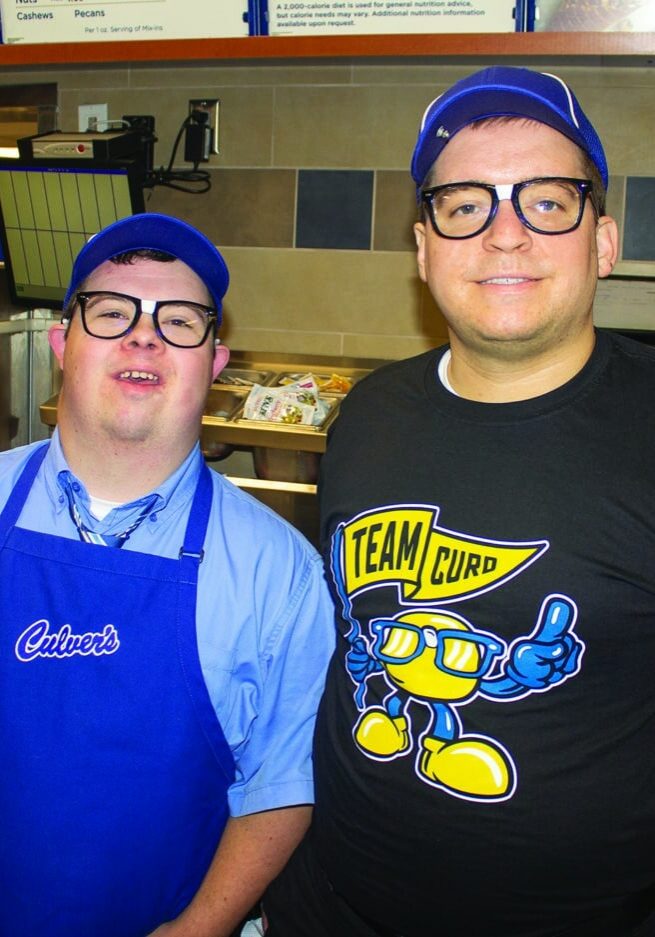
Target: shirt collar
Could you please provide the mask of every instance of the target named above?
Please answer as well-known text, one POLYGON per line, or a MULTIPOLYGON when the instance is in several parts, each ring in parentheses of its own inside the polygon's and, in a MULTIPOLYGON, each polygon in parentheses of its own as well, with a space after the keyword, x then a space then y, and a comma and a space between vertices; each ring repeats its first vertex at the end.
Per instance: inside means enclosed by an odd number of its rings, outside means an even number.
MULTIPOLYGON (((182 464, 158 486, 139 499, 120 506, 112 511, 108 517, 112 517, 116 512, 123 514, 131 513, 155 493, 157 497, 153 510, 159 514, 166 509, 173 496, 181 507, 192 496, 195 490, 203 461, 199 443, 196 443, 182 464)), ((59 476, 67 472, 73 482, 80 488, 76 490, 76 499, 86 509, 91 501, 84 483, 71 472, 64 454, 58 429, 55 428, 44 464, 46 489, 53 502, 57 505, 57 513, 68 509, 67 499, 63 496, 59 476)))

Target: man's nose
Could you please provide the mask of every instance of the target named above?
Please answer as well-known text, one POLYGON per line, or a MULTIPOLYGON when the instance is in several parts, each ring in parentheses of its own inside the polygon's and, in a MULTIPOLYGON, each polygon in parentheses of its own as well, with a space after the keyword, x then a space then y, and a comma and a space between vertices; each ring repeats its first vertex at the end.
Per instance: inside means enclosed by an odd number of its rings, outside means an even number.
POLYGON ((521 220, 510 198, 503 198, 499 200, 497 211, 488 229, 484 233, 485 245, 492 249, 513 250, 529 245, 531 241, 531 233, 521 220))
POLYGON ((124 337, 126 341, 138 344, 154 345, 162 341, 156 330, 153 313, 142 311, 136 323, 128 334, 124 337))

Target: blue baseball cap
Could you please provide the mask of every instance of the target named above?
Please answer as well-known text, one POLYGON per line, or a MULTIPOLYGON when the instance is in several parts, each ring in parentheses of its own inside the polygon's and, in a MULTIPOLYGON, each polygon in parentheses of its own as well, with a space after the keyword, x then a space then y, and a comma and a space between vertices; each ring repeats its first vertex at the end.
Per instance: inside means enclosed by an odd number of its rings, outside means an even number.
POLYGON ((411 162, 411 175, 419 188, 423 184, 433 164, 443 149, 456 133, 477 120, 500 116, 508 116, 531 119, 544 124, 562 133, 580 147, 591 159, 599 171, 605 188, 608 184, 608 170, 605 154, 599 137, 570 88, 557 76, 519 67, 497 66, 481 70, 459 81, 433 101, 425 111, 411 162))
POLYGON ((111 224, 91 237, 81 250, 74 261, 70 284, 64 299, 64 309, 82 283, 96 268, 111 258, 123 253, 143 249, 163 251, 184 262, 205 284, 217 310, 217 325, 221 322, 222 301, 229 284, 229 274, 225 261, 217 249, 205 235, 190 225, 174 217, 156 213, 145 213, 129 216, 111 224))

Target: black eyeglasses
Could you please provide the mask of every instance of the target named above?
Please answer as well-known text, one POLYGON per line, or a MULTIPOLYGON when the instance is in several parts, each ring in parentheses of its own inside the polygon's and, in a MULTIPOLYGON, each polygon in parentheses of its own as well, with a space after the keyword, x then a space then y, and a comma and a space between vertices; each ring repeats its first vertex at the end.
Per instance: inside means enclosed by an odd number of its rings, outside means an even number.
MULTIPOLYGON (((76 293, 76 300, 79 305, 84 329, 91 336, 102 339, 118 339, 130 333, 136 326, 143 313, 152 315, 155 332, 164 342, 175 347, 188 348, 198 347, 204 343, 217 317, 217 309, 203 304, 182 300, 145 300, 122 293, 106 291, 89 291, 76 293)), ((62 321, 67 323, 71 317, 65 316, 62 321)))
POLYGON ((422 190, 421 200, 426 205, 431 223, 437 235, 450 239, 466 239, 480 234, 490 226, 496 215, 500 200, 510 200, 519 219, 530 230, 540 234, 555 235, 567 233, 574 230, 580 225, 587 197, 592 191, 592 181, 565 177, 543 177, 510 184, 494 185, 470 181, 451 183, 422 190))

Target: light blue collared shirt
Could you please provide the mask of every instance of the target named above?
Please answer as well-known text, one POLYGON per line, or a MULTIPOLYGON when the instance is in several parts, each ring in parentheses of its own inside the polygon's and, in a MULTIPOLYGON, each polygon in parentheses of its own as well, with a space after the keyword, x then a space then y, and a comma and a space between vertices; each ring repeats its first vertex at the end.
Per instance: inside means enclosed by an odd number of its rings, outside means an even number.
MULTIPOLYGON (((311 746, 315 715, 334 641, 333 607, 317 552, 289 523, 213 471, 213 501, 199 578, 196 623, 200 661, 208 692, 235 760, 236 777, 229 791, 230 813, 235 816, 313 801, 311 746)), ((172 558, 178 557, 203 457, 197 445, 177 471, 157 488, 154 507, 121 548, 172 558)), ((79 539, 60 483, 60 474, 68 471, 57 429, 17 525, 43 533, 79 539)), ((74 494, 84 522, 100 533, 115 533, 124 529, 139 515, 146 498, 114 509, 100 522, 88 513, 89 496, 81 482, 73 476, 74 494)), ((34 446, 28 446, 0 453, 0 510, 5 503, 34 446)))

